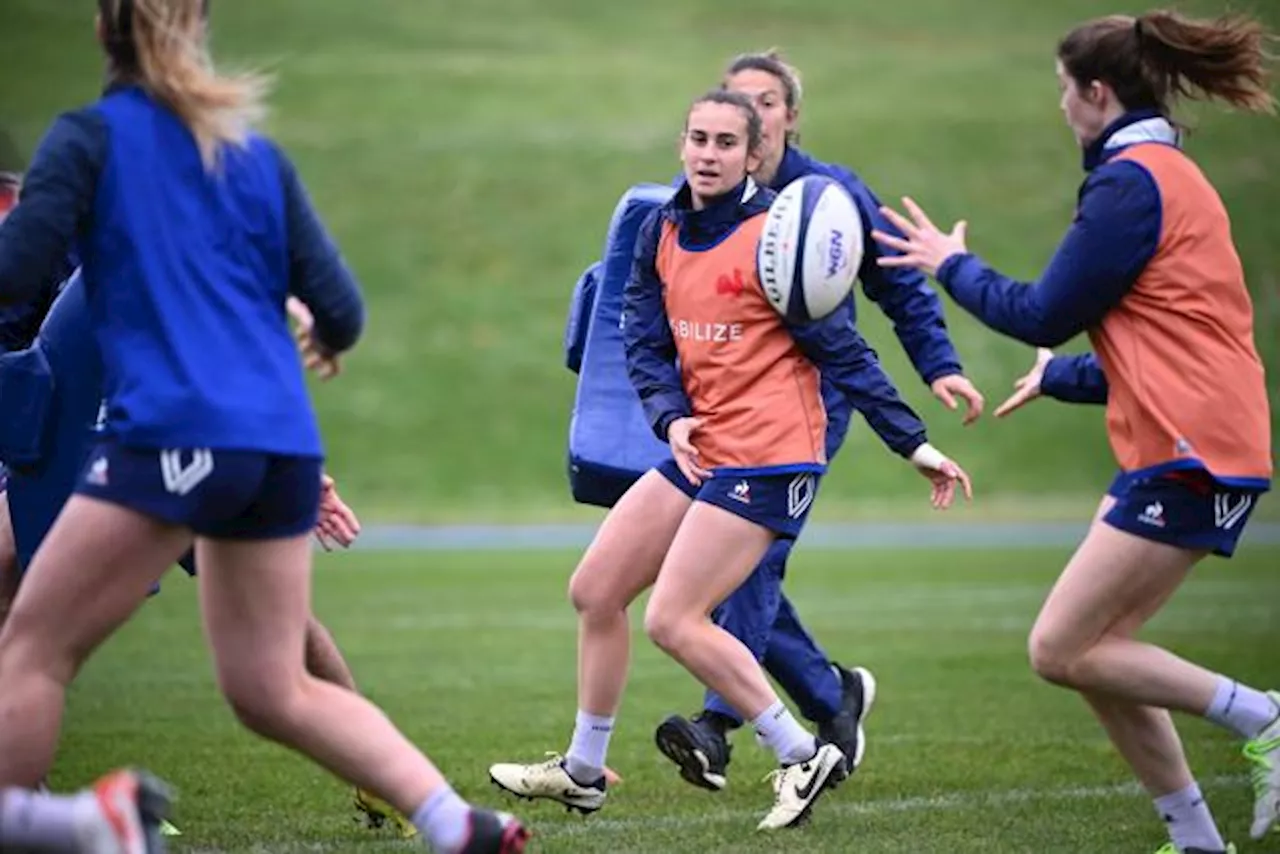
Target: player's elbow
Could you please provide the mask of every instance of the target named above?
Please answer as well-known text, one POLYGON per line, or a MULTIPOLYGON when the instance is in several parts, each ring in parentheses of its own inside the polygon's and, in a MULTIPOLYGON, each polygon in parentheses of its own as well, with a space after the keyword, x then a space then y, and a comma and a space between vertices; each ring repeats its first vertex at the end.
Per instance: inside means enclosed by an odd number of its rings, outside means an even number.
POLYGON ((14 247, 8 245, 0 237, 0 306, 4 307, 23 304, 34 300, 39 293, 41 278, 22 255, 21 251, 13 251, 14 247))
POLYGON ((363 333, 366 321, 366 311, 362 299, 356 298, 348 301, 337 310, 329 309, 315 316, 315 331, 317 340, 331 353, 342 353, 352 349, 363 333))

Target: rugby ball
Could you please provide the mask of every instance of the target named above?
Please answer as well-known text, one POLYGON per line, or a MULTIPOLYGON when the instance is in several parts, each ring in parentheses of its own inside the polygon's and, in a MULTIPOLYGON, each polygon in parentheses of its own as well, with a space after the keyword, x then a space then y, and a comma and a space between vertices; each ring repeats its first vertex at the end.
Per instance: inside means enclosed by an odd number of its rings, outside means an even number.
POLYGON ((768 211, 757 249, 757 273, 767 299, 779 314, 791 321, 801 323, 822 318, 834 311, 849 293, 862 262, 864 250, 862 217, 849 193, 835 180, 821 175, 807 175, 792 182, 777 194, 768 211))

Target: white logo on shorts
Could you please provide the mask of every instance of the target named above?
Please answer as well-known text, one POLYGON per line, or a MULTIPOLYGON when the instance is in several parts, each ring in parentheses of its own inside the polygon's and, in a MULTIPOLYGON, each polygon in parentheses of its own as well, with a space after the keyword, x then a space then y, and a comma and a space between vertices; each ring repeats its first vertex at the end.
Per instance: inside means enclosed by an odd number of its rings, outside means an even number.
POLYGON ((105 487, 108 482, 108 459, 105 457, 98 457, 91 466, 85 478, 86 482, 91 485, 105 487))
POLYGON ((729 497, 744 504, 751 504, 750 487, 748 480, 742 480, 736 484, 730 492, 729 497))
POLYGON ((788 516, 794 519, 799 517, 806 511, 813 501, 815 493, 815 479, 813 473, 803 473, 793 478, 788 488, 788 516))
POLYGON ((1138 517, 1138 521, 1157 527, 1165 528, 1166 522, 1164 516, 1162 503, 1158 502, 1147 505, 1138 517))
POLYGON ((1253 503, 1253 496, 1248 494, 1217 493, 1214 497, 1215 526, 1225 530, 1230 530, 1247 514, 1253 503))
POLYGON ((170 493, 184 497, 209 476, 214 471, 214 461, 210 449, 193 449, 191 462, 185 465, 181 461, 182 451, 177 449, 160 451, 161 471, 164 487, 170 493))

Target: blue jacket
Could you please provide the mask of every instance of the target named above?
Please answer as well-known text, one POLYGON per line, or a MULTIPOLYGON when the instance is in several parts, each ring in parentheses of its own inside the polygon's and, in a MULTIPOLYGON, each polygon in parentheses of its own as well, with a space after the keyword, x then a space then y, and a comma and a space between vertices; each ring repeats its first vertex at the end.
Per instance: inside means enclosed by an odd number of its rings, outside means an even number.
POLYGON ((1125 296, 1156 252, 1161 231, 1162 203, 1154 180, 1144 168, 1132 161, 1111 159, 1130 145, 1153 140, 1175 145, 1178 137, 1170 125, 1154 111, 1140 111, 1117 118, 1084 153, 1084 166, 1088 174, 1079 191, 1076 217, 1040 279, 1029 286, 998 273, 972 253, 954 255, 943 263, 937 274, 938 281, 960 305, 996 331, 1035 346, 1056 347, 1094 325, 1125 296))
MULTIPOLYGON (((676 347, 665 310, 662 283, 653 272, 663 222, 670 221, 679 228, 679 240, 685 248, 712 247, 744 220, 767 210, 775 195, 764 188, 751 194, 743 184, 700 212, 691 210, 689 187, 683 187, 670 201, 653 211, 640 229, 632 275, 624 292, 622 328, 629 375, 656 435, 665 441, 669 424, 692 411, 676 363, 676 347)), ((821 371, 824 390, 828 385, 859 411, 890 449, 906 458, 926 440, 926 428, 914 411, 903 401, 872 350, 855 328, 852 295, 834 312, 819 321, 787 325, 801 351, 821 371)), ((832 443, 832 430, 827 431, 828 457, 832 443)))
POLYGON ((85 288, 105 367, 108 433, 124 444, 142 447, 210 447, 305 455, 321 454, 318 432, 284 311, 286 293, 295 293, 313 310, 319 342, 335 352, 352 346, 363 324, 363 305, 357 287, 319 223, 286 156, 267 139, 253 136, 244 148, 225 148, 217 173, 205 170, 190 132, 175 115, 137 86, 116 86, 93 106, 60 116, 41 143, 27 176, 22 201, 0 227, 0 304, 33 300, 75 248, 83 265, 85 288))

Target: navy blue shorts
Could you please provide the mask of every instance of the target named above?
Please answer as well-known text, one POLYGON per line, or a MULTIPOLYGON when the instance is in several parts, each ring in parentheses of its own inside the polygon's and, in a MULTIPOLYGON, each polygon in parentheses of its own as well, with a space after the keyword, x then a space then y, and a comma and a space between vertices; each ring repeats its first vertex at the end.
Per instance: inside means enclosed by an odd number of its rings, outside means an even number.
POLYGON ((3 494, 7 490, 8 476, 7 471, 4 466, 0 463, 0 494, 3 494))
POLYGON ((739 476, 728 474, 713 477, 696 486, 689 482, 672 458, 660 464, 654 469, 691 499, 714 505, 768 529, 783 539, 796 539, 802 530, 816 495, 821 476, 812 472, 739 476))
POLYGON ((196 535, 217 539, 246 540, 287 538, 309 533, 317 524, 322 464, 320 458, 284 456, 253 452, 200 449, 162 450, 126 448, 108 440, 98 445, 90 454, 75 489, 77 493, 126 507, 170 523, 190 528, 196 535))
POLYGON ((1113 527, 1142 538, 1191 550, 1205 550, 1227 558, 1233 554, 1260 495, 1257 491, 1230 490, 1201 471, 1149 474, 1118 474, 1107 493, 1116 499, 1115 505, 1104 517, 1104 521, 1113 527))

